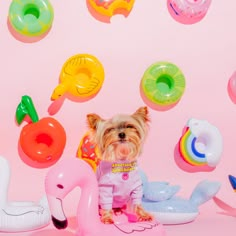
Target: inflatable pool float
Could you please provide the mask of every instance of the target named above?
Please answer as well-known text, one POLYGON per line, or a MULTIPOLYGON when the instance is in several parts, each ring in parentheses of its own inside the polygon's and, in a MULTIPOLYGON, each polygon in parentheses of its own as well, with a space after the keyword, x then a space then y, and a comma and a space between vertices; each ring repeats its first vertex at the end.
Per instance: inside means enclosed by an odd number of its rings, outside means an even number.
POLYGON ((182 72, 175 64, 167 62, 157 62, 148 67, 143 76, 141 80, 140 88, 142 97, 144 98, 147 104, 155 108, 159 108, 168 109, 172 107, 178 103, 182 96, 185 90, 185 78, 182 72))
POLYGON ((145 209, 154 215, 157 220, 161 223, 165 225, 180 224, 189 223, 193 221, 198 217, 199 213, 199 206, 205 203, 213 198, 218 192, 220 188, 221 184, 216 181, 212 181, 204 180, 199 182, 194 188, 192 192, 190 197, 185 199, 175 195, 180 190, 180 186, 176 185, 171 185, 167 182, 149 181, 145 173, 141 171, 140 173, 142 177, 144 189, 142 204, 145 209))
POLYGON ((0 199, 0 232, 11 233, 15 233, 36 230, 45 227, 51 222, 50 213, 47 200, 45 196, 38 202, 20 201, 16 202, 12 202, 8 201, 7 197, 10 180, 10 169, 9 162, 4 157, 0 156, 0 192, 1 190, 0 199))
POLYGON ((49 31, 51 29, 54 17, 54 13, 53 8, 49 0, 13 0, 10 5, 8 16, 8 22, 11 30, 16 37, 19 37, 19 35, 24 36, 29 39, 31 38, 32 41, 39 39, 45 36, 49 31))
POLYGON ((223 140, 220 131, 214 126, 205 120, 200 120, 192 118, 188 121, 185 132, 180 139, 179 144, 179 151, 182 158, 188 163, 193 166, 200 166, 207 165, 211 167, 216 167, 219 162, 220 161, 223 149, 223 140))
POLYGON ((87 5, 90 12, 95 18, 103 22, 110 23, 111 19, 113 16, 118 14, 128 17, 128 16, 133 8, 133 6, 135 2, 135 0, 87 0, 87 5))
POLYGON ((206 15, 211 4, 211 0, 167 0, 167 5, 170 15, 177 21, 184 24, 193 24, 198 22, 202 20, 205 16, 206 15))
POLYGON ((79 145, 77 152, 77 157, 82 159, 88 163, 92 168, 95 172, 99 164, 100 156, 99 151, 97 146, 95 145, 90 141, 89 132, 87 132, 82 138, 79 145))
POLYGON ((66 133, 64 127, 55 119, 51 117, 46 117, 39 119, 37 112, 35 108, 32 100, 30 96, 26 95, 21 97, 21 101, 18 105, 16 111, 16 120, 19 125, 23 122, 26 116, 32 120, 22 128, 19 139, 19 149, 21 156, 25 163, 32 167, 39 168, 46 168, 56 163, 60 158, 64 150, 66 143, 66 133))
POLYGON ((230 77, 228 81, 228 85, 227 87, 229 96, 233 103, 236 103, 236 70, 230 77))
POLYGON ((90 236, 105 235, 122 236, 126 235, 135 236, 164 236, 165 232, 164 227, 155 220, 154 221, 136 222, 123 221, 123 219, 118 220, 113 224, 105 224, 101 222, 98 210, 98 185, 96 177, 92 169, 89 164, 79 158, 73 158, 71 159, 66 159, 62 160, 49 170, 45 179, 45 188, 52 216, 52 221, 55 227, 62 230, 68 226, 68 221, 63 209, 63 200, 75 187, 79 187, 81 191, 77 212, 77 222, 78 228, 75 235, 80 236, 90 236))
POLYGON ((51 100, 56 100, 65 95, 68 94, 79 99, 87 100, 95 96, 99 91, 104 81, 104 69, 101 63, 95 56, 87 54, 78 54, 69 58, 64 64, 61 71, 59 85, 57 85, 53 92, 51 96, 51 100))

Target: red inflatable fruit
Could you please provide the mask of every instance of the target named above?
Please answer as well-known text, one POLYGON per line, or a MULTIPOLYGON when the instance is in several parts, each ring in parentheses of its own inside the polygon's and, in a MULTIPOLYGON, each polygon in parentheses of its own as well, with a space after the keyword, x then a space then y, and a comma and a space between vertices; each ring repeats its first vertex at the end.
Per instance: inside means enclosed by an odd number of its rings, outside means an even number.
POLYGON ((24 154, 31 160, 26 164, 32 163, 32 167, 43 168, 48 167, 52 165, 57 162, 63 153, 66 142, 66 134, 64 129, 60 123, 55 119, 51 117, 46 117, 38 120, 38 116, 33 104, 32 100, 28 95, 23 96, 20 104, 18 105, 16 113, 16 119, 19 125, 23 120, 26 115, 27 115, 31 118, 32 122, 24 126, 21 132, 19 140, 19 145, 24 154))

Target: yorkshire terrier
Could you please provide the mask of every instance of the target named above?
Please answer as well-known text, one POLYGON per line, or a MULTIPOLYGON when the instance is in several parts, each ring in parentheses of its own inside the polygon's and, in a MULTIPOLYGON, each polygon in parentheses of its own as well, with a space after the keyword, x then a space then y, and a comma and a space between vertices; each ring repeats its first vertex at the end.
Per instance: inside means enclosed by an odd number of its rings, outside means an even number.
POLYGON ((131 115, 123 114, 116 115, 110 119, 104 119, 96 114, 88 114, 87 119, 88 125, 91 130, 91 141, 97 146, 100 151, 101 160, 97 168, 96 172, 99 188, 99 205, 101 221, 106 224, 110 224, 114 223, 113 214, 121 214, 128 206, 137 221, 149 221, 153 220, 153 216, 144 210, 141 204, 143 193, 143 187, 137 164, 137 160, 140 155, 145 138, 147 133, 149 120, 150 121, 147 107, 140 107, 136 112, 131 115))

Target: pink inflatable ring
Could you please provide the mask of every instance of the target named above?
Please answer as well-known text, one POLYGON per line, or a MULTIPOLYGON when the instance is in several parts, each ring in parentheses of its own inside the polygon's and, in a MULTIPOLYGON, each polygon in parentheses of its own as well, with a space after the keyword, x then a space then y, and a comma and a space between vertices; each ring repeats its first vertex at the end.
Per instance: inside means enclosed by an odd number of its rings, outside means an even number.
POLYGON ((167 6, 170 13, 173 18, 177 21, 184 24, 193 24, 199 22, 206 14, 211 3, 211 0, 167 0, 167 6))

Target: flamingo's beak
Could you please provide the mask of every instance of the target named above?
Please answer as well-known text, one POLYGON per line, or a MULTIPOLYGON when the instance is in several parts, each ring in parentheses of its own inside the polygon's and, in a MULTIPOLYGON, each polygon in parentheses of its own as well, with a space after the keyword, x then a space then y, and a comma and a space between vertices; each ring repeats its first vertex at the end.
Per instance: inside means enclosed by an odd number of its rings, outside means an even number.
POLYGON ((49 205, 52 217, 52 221, 54 225, 57 229, 64 229, 68 226, 68 222, 66 217, 64 213, 63 206, 63 204, 62 199, 56 197, 51 195, 47 195, 49 205))
POLYGON ((54 225, 57 229, 64 229, 68 226, 68 222, 67 219, 63 220, 60 220, 56 218, 52 215, 52 221, 54 225))

